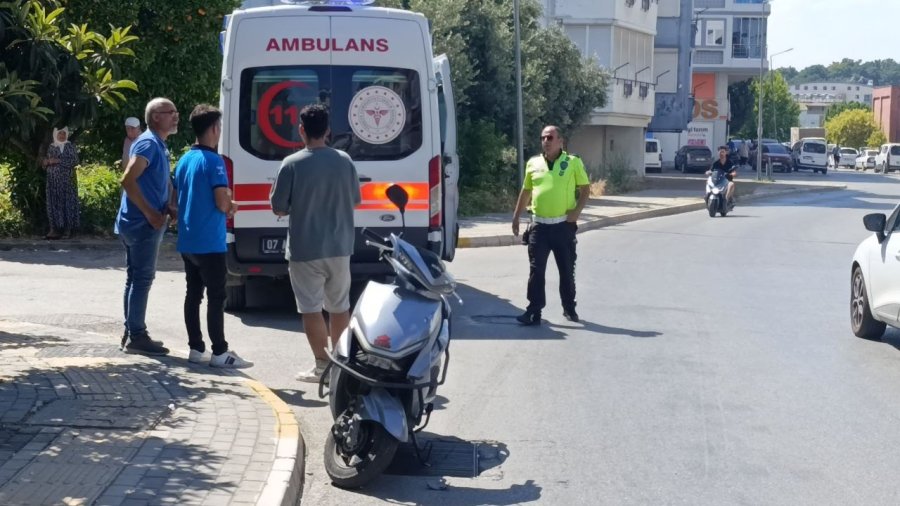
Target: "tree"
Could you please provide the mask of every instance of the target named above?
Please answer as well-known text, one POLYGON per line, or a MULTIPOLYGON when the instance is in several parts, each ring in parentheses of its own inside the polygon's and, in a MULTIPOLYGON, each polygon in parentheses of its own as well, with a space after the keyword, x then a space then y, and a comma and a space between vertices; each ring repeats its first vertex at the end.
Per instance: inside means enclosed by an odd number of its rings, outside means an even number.
POLYGON ((738 135, 744 138, 755 136, 755 123, 751 119, 754 109, 754 95, 751 85, 750 79, 731 84, 728 88, 730 115, 729 131, 734 135, 738 135))
MULTIPOLYGON (((219 49, 219 34, 222 29, 224 16, 230 13, 241 4, 241 0, 130 0, 126 2, 112 2, 93 0, 67 0, 65 18, 75 23, 87 22, 97 26, 124 26, 140 38, 132 46, 137 58, 119 62, 121 71, 132 78, 141 88, 140 96, 130 102, 120 111, 105 111, 84 135, 97 152, 88 154, 88 158, 108 163, 119 158, 124 134, 122 123, 127 115, 143 118, 145 102, 154 97, 162 96, 172 99, 179 109, 188 112, 199 103, 218 103, 221 74, 222 55, 219 49)), ((169 145, 177 151, 193 142, 193 135, 188 122, 188 114, 182 114, 178 133, 169 138, 169 145)))
POLYGON ((866 111, 870 114, 872 113, 872 109, 868 105, 857 102, 841 102, 831 106, 826 110, 825 121, 827 121, 839 115, 845 111, 858 109, 866 111))
POLYGON ((43 172, 38 169, 37 161, 43 149, 49 143, 52 127, 67 125, 77 131, 92 123, 104 107, 117 108, 127 100, 124 92, 138 90, 134 82, 118 78, 117 63, 134 55, 128 46, 137 39, 125 29, 110 26, 109 37, 93 31, 83 24, 62 25, 64 10, 55 0, 18 0, 0 3, 0 119, 0 156, 13 162, 12 193, 14 203, 33 225, 38 225, 44 218, 43 172))
POLYGON ((841 113, 825 123, 826 135, 830 142, 845 146, 857 147, 868 144, 874 133, 880 131, 874 120, 871 113, 867 111, 859 109, 851 109, 841 113))
POLYGON ((744 129, 744 134, 748 134, 751 138, 756 137, 757 131, 759 108, 759 94, 761 88, 763 95, 763 137, 779 139, 787 139, 790 135, 790 128, 799 125, 799 118, 800 110, 799 106, 794 100, 791 94, 787 83, 779 72, 772 72, 770 76, 763 79, 761 87, 758 79, 754 79, 751 86, 754 98, 753 114, 749 121, 750 131, 744 129))
POLYGON ((869 137, 865 145, 872 147, 878 147, 888 142, 887 138, 883 131, 879 128, 874 131, 869 137))

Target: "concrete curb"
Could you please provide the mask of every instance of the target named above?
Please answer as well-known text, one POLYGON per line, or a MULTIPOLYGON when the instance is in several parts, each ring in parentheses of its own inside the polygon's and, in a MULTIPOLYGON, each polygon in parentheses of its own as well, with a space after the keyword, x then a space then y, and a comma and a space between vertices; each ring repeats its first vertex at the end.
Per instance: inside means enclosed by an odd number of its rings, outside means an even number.
POLYGON ((266 386, 259 382, 248 378, 246 382, 249 387, 271 407, 276 417, 276 457, 271 471, 258 501, 256 505, 263 506, 275 505, 290 506, 298 504, 302 492, 305 463, 305 446, 300 431, 299 424, 290 407, 266 386))
MULTIPOLYGON (((705 203, 698 197, 698 202, 694 203, 635 212, 615 216, 603 217, 580 223, 577 234, 588 231, 629 222, 652 218, 667 216, 705 209, 705 203)), ((510 235, 493 236, 459 237, 457 248, 470 248, 521 245, 521 238, 510 235)), ((835 185, 827 187, 795 188, 739 196, 740 201, 760 200, 794 194, 835 191, 847 189, 845 185, 835 185)))

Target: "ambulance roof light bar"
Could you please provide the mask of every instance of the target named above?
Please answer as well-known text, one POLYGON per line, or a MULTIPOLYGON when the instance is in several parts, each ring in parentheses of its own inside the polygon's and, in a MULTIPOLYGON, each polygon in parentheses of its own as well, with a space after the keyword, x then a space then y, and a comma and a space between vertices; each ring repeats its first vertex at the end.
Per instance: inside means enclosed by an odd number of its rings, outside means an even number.
POLYGON ((376 0, 281 0, 282 3, 296 5, 324 6, 345 7, 364 6, 373 4, 376 0))

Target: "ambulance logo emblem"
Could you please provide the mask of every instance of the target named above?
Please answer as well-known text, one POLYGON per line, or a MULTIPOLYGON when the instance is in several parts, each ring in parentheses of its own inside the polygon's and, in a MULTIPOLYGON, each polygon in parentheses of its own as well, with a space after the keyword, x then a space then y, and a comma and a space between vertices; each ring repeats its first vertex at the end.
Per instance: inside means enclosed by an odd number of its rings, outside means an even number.
POLYGON ((359 138, 370 144, 385 144, 397 138, 402 131, 406 121, 406 111, 401 97, 391 89, 381 86, 370 86, 359 91, 353 98, 350 104, 348 115, 349 122, 352 130, 359 138))

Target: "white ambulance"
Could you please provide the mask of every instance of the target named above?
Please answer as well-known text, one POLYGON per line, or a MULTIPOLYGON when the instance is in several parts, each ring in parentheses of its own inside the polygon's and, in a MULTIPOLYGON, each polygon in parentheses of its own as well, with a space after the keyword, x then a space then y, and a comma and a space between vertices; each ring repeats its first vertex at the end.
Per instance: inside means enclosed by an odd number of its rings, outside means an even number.
POLYGON ((225 115, 219 149, 225 160, 239 212, 228 223, 228 309, 240 309, 246 304, 245 283, 250 276, 281 277, 288 275, 284 253, 287 219, 274 216, 267 196, 284 157, 302 148, 298 132, 299 112, 307 104, 322 103, 330 107, 331 146, 346 151, 354 160, 360 179, 362 202, 355 210, 356 250, 350 262, 355 279, 386 275, 386 267, 358 233, 364 226, 383 234, 401 231, 401 216, 385 196, 386 187, 397 182, 410 193, 404 238, 418 246, 436 252, 448 261, 453 259, 458 237, 458 166, 455 111, 448 60, 444 55, 434 57, 428 23, 424 15, 407 11, 356 5, 363 2, 311 2, 238 9, 226 18, 222 43, 224 56, 221 85, 221 108, 225 115))

